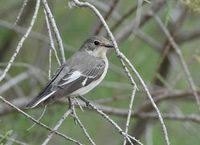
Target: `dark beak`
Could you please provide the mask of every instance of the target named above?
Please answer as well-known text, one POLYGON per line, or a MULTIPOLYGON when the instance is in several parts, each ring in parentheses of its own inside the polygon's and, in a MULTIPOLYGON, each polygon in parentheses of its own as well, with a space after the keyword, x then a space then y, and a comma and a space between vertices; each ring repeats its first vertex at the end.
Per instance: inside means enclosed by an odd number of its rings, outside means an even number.
POLYGON ((115 47, 113 46, 115 45, 110 44, 105 44, 104 46, 110 49, 115 47))

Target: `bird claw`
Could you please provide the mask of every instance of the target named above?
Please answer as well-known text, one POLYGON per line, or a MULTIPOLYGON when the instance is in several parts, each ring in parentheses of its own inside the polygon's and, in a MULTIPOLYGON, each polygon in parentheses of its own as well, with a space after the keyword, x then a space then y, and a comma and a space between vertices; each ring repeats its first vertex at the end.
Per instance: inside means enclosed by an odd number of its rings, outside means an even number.
POLYGON ((86 107, 88 107, 89 109, 90 105, 90 102, 82 96, 78 96, 80 100, 81 100, 85 103, 86 107))

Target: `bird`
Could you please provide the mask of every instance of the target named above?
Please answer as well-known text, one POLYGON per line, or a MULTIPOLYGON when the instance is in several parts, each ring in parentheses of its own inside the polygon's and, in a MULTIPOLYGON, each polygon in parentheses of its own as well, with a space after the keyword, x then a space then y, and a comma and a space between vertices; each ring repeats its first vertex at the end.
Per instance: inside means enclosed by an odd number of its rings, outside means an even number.
POLYGON ((33 108, 39 105, 39 104, 46 105, 50 104, 63 97, 81 96, 87 93, 93 89, 103 80, 106 75, 109 65, 108 60, 106 54, 108 50, 114 48, 114 46, 112 42, 106 38, 102 36, 93 36, 84 41, 79 50, 66 60, 57 70, 51 78, 46 85, 37 96, 32 99, 26 106, 26 108, 33 108))

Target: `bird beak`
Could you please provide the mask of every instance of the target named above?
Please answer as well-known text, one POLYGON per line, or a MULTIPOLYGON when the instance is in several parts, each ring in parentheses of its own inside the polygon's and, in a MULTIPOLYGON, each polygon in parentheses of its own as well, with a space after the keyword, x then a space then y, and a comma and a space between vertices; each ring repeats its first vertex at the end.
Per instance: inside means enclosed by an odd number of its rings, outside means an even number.
POLYGON ((115 48, 114 47, 114 45, 110 44, 105 44, 104 47, 111 49, 115 48))

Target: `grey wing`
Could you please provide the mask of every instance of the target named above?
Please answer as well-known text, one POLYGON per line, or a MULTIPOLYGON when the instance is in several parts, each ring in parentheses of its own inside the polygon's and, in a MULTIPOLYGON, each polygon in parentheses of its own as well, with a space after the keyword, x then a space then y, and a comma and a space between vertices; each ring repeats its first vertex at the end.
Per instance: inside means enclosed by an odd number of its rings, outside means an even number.
POLYGON ((38 95, 29 102, 26 106, 27 108, 31 108, 35 107, 42 102, 55 93, 55 90, 52 89, 55 83, 54 82, 58 81, 60 77, 63 73, 63 70, 65 67, 63 64, 56 72, 51 79, 47 84, 44 89, 42 89, 38 95))
POLYGON ((76 90, 77 90, 82 87, 89 85, 91 82, 100 78, 103 73, 105 68, 105 64, 104 61, 101 61, 101 62, 87 68, 83 67, 79 69, 74 69, 76 68, 65 65, 61 66, 61 67, 57 72, 47 84, 45 88, 41 91, 37 97, 33 98, 33 100, 32 101, 28 103, 26 107, 31 107, 31 108, 35 107, 39 104, 43 102, 48 103, 54 101, 59 98, 64 96, 68 96, 69 95, 76 90))
POLYGON ((64 94, 66 95, 70 94, 76 90, 77 90, 82 87, 89 85, 91 82, 96 80, 100 78, 103 73, 105 68, 105 64, 103 60, 101 63, 95 65, 88 68, 84 68, 75 70, 71 70, 70 73, 71 74, 65 74, 67 75, 63 77, 57 85, 64 90, 64 94))

